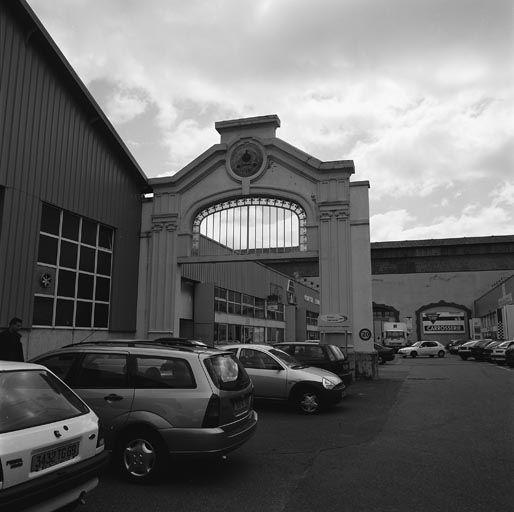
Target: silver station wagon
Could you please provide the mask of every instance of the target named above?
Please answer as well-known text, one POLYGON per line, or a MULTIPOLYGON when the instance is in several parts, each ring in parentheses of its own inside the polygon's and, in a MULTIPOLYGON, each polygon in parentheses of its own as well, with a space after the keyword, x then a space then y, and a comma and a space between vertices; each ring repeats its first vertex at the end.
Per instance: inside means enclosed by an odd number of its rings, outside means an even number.
POLYGON ((248 440, 256 430, 257 415, 253 409, 253 386, 245 369, 232 353, 204 347, 176 347, 145 341, 118 341, 93 342, 67 346, 40 356, 35 361, 49 368, 69 385, 98 415, 105 431, 106 448, 113 451, 123 474, 133 481, 146 481, 155 476, 164 466, 168 455, 222 455, 233 450, 248 440))
POLYGON ((345 391, 345 385, 339 376, 327 370, 303 364, 282 350, 267 345, 249 344, 236 344, 219 347, 233 352, 238 358, 250 376, 254 385, 255 396, 261 398, 290 401, 301 412, 305 414, 313 414, 318 412, 322 407, 336 404, 343 398, 345 391))

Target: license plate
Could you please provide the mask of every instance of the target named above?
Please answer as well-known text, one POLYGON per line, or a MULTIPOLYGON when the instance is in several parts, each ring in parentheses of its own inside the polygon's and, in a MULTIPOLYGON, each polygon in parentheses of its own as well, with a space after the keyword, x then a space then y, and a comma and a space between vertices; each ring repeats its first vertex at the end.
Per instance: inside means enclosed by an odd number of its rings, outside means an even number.
POLYGON ((37 454, 33 455, 31 463, 31 471, 34 472, 40 471, 74 458, 79 454, 79 441, 71 443, 53 448, 37 454))
POLYGON ((249 407, 250 399, 251 398, 247 397, 246 398, 234 400, 233 403, 234 412, 236 415, 239 414, 243 413, 247 411, 249 407))

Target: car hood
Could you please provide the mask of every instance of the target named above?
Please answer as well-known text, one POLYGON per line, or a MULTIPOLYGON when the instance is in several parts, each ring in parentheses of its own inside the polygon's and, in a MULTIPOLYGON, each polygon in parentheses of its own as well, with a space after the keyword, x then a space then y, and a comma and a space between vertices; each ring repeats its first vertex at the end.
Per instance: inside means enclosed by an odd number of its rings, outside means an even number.
POLYGON ((335 382, 337 380, 338 383, 342 381, 339 376, 327 370, 326 370, 312 366, 308 366, 296 369, 290 367, 289 370, 293 379, 308 380, 321 382, 322 378, 325 377, 330 379, 335 382))

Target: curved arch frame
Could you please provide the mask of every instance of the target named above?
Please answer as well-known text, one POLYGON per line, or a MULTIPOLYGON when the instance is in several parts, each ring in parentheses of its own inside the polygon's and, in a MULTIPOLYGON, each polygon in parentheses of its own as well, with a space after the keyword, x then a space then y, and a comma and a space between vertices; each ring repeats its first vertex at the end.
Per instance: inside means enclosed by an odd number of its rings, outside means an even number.
POLYGON ((192 255, 198 255, 200 243, 200 229, 202 221, 215 213, 229 210, 245 206, 266 206, 284 209, 293 212, 298 217, 299 229, 299 247, 300 251, 307 251, 307 230, 306 226, 307 220, 307 215, 302 206, 295 202, 284 198, 261 195, 252 195, 250 196, 227 199, 225 201, 213 203, 199 211, 195 216, 192 225, 192 255))
MULTIPOLYGON (((423 339, 421 333, 421 314, 425 311, 431 309, 435 307, 450 307, 461 310, 467 313, 468 317, 467 320, 472 317, 472 310, 464 305, 445 301, 441 299, 441 301, 424 305, 415 311, 416 319, 416 329, 418 340, 423 339)), ((469 327, 466 322, 465 327, 465 331, 469 333, 469 327)))

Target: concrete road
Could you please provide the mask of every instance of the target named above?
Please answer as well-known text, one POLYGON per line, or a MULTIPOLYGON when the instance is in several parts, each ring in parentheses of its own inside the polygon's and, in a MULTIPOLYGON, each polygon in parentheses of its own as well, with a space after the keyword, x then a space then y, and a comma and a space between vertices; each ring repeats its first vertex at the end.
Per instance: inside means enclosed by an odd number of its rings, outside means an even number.
POLYGON ((420 512, 425 511, 506 512, 514 509, 514 369, 447 356, 443 359, 400 359, 380 367, 380 379, 370 382, 359 382, 350 388, 350 394, 338 407, 314 417, 301 416, 276 404, 256 404, 260 419, 258 431, 253 439, 223 462, 171 464, 169 472, 162 480, 152 485, 140 486, 126 483, 118 477, 114 469, 108 471, 81 511, 221 511, 225 512, 282 511, 420 512))

